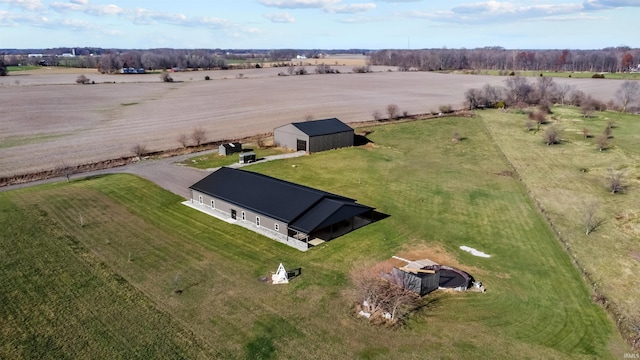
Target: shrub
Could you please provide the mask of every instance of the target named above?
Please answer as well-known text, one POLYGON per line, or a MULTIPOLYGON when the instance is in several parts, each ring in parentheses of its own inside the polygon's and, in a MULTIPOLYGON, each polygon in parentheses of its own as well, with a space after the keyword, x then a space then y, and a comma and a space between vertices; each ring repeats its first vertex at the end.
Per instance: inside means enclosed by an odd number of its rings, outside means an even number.
POLYGON ((386 109, 389 119, 392 120, 397 118, 399 113, 399 109, 398 105, 394 104, 391 104, 387 105, 386 109))
POLYGON ((370 66, 366 65, 368 66, 358 66, 353 68, 352 71, 355 73, 367 73, 371 72, 370 66))
POLYGON ((210 76, 207 75, 207 77, 206 75, 204 79, 206 80, 210 80, 210 76))
POLYGON ((453 111, 451 105, 441 105, 439 108, 440 112, 443 113, 452 113, 453 111))
POLYGON ((173 79, 169 73, 165 71, 166 72, 161 73, 160 77, 163 82, 173 82, 173 79))
POLYGON ((595 73, 597 74, 592 75, 592 78, 597 79, 599 78, 604 79, 605 77, 605 75, 603 74, 599 74, 595 73))
POLYGON ((147 152, 146 146, 138 143, 133 146, 132 145, 131 151, 133 154, 139 158, 143 157, 147 152))
POLYGON ((529 113, 529 119, 538 123, 539 124, 544 124, 547 122, 546 115, 544 112, 540 111, 537 111, 529 113))
POLYGON ((534 121, 530 120, 527 120, 525 124, 527 131, 532 131, 537 130, 539 129, 539 125, 534 121))
POLYGON ((550 126, 544 131, 543 135, 543 139, 547 145, 552 145, 560 143, 560 139, 561 135, 560 130, 555 126, 550 126))
POLYGON ((600 134, 595 137, 597 147, 599 150, 600 151, 606 150, 609 146, 609 138, 607 135, 603 134, 600 134))
POLYGON ((90 84, 91 82, 89 78, 88 78, 84 75, 79 75, 77 79, 76 78, 76 83, 79 84, 90 84))
POLYGON ((622 192, 624 190, 625 186, 623 182, 624 175, 624 171, 616 171, 610 168, 607 173, 606 180, 607 189, 613 194, 622 192))

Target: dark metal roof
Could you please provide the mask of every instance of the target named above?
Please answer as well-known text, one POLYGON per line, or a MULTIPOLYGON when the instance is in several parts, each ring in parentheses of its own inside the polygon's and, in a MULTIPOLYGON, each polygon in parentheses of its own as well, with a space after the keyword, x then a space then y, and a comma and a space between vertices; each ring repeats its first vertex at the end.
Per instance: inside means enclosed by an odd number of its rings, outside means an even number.
POLYGON ((224 148, 228 149, 239 150, 237 151, 242 150, 242 144, 238 142, 234 142, 232 143, 227 143, 221 144, 224 148))
POLYGON ((372 210, 372 208, 352 202, 347 202, 329 198, 325 198, 295 220, 288 226, 295 230, 301 231, 307 234, 314 230, 323 228, 328 226, 353 217, 364 214, 372 210))
POLYGON ((353 131, 353 129, 338 119, 336 118, 329 118, 331 119, 326 119, 303 122, 292 123, 294 126, 306 134, 310 136, 316 136, 325 135, 349 131, 353 131))
POLYGON ((373 208, 358 204, 352 199, 256 173, 223 167, 189 187, 192 189, 228 202, 243 208, 287 223, 291 228, 308 234, 312 231, 364 213, 373 208))

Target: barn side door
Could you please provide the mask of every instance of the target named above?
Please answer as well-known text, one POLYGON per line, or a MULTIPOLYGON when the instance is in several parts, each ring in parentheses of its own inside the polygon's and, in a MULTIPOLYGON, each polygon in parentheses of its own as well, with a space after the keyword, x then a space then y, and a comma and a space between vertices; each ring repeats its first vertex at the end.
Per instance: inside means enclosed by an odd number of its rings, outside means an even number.
POLYGON ((306 140, 297 139, 297 151, 306 151, 307 149, 307 144, 306 140))

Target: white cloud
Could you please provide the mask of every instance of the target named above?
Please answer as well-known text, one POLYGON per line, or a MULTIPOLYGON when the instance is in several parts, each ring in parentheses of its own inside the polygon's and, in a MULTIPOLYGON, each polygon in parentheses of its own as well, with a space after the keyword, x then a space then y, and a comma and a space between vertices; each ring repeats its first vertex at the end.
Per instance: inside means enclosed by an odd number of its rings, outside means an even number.
POLYGON ((260 0, 260 3, 266 6, 287 9, 299 9, 322 8, 326 8, 331 6, 340 2, 342 0, 260 0))
POLYGON ((275 23, 294 23, 296 19, 287 12, 282 12, 280 13, 272 13, 264 14, 263 16, 271 21, 275 23))
POLYGON ((116 5, 93 5, 84 0, 74 0, 76 1, 64 2, 54 2, 49 5, 54 11, 61 12, 71 11, 80 12, 95 16, 107 16, 105 15, 115 16, 123 14, 125 11, 124 9, 116 5))
POLYGON ((428 19, 434 21, 468 23, 487 23, 510 22, 529 19, 538 18, 550 19, 559 17, 576 16, 580 15, 585 10, 582 4, 577 3, 559 4, 522 5, 517 3, 496 1, 491 1, 468 3, 455 7, 450 10, 430 12, 416 11, 403 14, 408 17, 428 19))
POLYGON ((0 3, 5 3, 10 5, 16 7, 31 11, 41 10, 45 8, 44 7, 41 2, 40 0, 0 0, 0 3))
POLYGON ((106 5, 102 6, 98 5, 92 5, 87 7, 85 11, 87 14, 99 16, 110 15, 114 16, 122 14, 125 10, 119 6, 113 5, 106 5))
POLYGON ((363 3, 359 4, 355 4, 341 5, 330 6, 323 11, 330 13, 351 14, 355 13, 364 12, 375 9, 376 5, 372 3, 363 3))
POLYGON ((587 0, 582 4, 586 10, 594 10, 610 8, 633 7, 640 7, 640 2, 636 0, 587 0))
POLYGON ((86 8, 86 4, 82 4, 78 2, 52 2, 54 3, 50 3, 49 7, 53 9, 53 10, 57 12, 74 11, 79 11, 77 12, 84 11, 86 8))

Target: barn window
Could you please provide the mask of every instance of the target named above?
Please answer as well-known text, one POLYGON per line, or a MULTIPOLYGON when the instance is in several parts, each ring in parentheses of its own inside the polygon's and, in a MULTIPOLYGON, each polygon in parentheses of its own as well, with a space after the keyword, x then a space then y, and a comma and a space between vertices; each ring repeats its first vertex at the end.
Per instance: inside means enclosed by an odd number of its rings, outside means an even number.
POLYGON ((199 195, 199 201, 200 205, 203 205, 203 196, 201 195, 199 195))
POLYGON ((215 209, 215 201, 213 200, 211 200, 211 208, 214 209, 215 209))
POLYGON ((241 213, 241 217, 243 221, 246 220, 246 216, 245 211, 242 211, 241 213))
POLYGON ((256 217, 256 225, 259 226, 260 226, 260 218, 258 217, 256 217))
POLYGON ((279 224, 277 223, 275 223, 274 226, 275 231, 279 231, 279 224))

